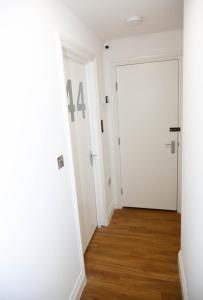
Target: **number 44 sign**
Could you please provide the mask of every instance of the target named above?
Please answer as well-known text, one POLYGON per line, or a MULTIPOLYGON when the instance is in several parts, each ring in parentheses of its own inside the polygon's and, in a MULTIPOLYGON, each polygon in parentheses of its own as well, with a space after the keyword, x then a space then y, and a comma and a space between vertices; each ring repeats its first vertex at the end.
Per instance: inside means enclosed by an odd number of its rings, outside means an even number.
MULTIPOLYGON (((67 82, 66 89, 67 93, 67 97, 69 101, 68 108, 69 111, 71 115, 71 121, 74 122, 75 120, 75 111, 76 113, 75 105, 73 100, 72 83, 70 79, 68 79, 67 82)), ((77 111, 81 111, 82 113, 83 118, 85 118, 85 114, 86 106, 84 102, 84 97, 83 84, 81 81, 79 84, 79 87, 77 99, 77 111)))

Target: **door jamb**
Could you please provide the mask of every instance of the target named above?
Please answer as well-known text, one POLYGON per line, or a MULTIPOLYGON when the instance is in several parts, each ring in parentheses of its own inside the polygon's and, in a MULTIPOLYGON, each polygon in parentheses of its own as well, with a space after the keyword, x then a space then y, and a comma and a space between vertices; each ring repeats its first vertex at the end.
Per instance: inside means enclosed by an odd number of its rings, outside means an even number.
MULTIPOLYGON (((97 56, 96 54, 86 49, 81 48, 80 46, 76 44, 63 34, 56 32, 55 33, 58 54, 59 68, 61 75, 62 82, 61 87, 62 91, 63 99, 64 120, 66 124, 66 130, 68 130, 68 138, 67 143, 71 145, 70 130, 69 125, 67 121, 68 114, 67 105, 67 97, 65 92, 65 88, 66 84, 64 78, 64 67, 63 58, 64 52, 68 57, 78 61, 86 66, 87 83, 88 93, 88 103, 90 123, 90 128, 92 151, 97 155, 94 164, 93 168, 95 191, 96 201, 97 219, 98 227, 104 226, 108 226, 107 209, 106 201, 105 182, 104 164, 103 157, 103 150, 100 126, 100 122, 101 118, 100 113, 100 105, 98 83, 97 56)), ((79 222, 79 215, 77 203, 76 182, 75 184, 74 170, 73 172, 73 178, 72 178, 75 203, 77 208, 77 217, 79 222)), ((71 160, 73 166, 73 156, 71 150, 71 160)))
MULTIPOLYGON (((111 62, 111 68, 113 71, 112 75, 113 81, 117 86, 117 67, 122 66, 131 65, 154 62, 159 62, 166 61, 177 60, 179 65, 179 72, 178 76, 179 80, 179 90, 178 109, 179 113, 178 117, 178 121, 180 128, 182 125, 182 55, 179 53, 174 53, 164 56, 152 56, 140 57, 129 59, 120 60, 111 62)), ((122 175, 121 164, 120 149, 120 145, 118 145, 115 156, 117 161, 116 166, 116 171, 117 177, 116 188, 117 192, 116 199, 118 199, 115 205, 118 209, 123 209, 123 202, 121 188, 122 190, 122 175)), ((178 179, 177 188, 177 211, 181 214, 181 175, 182 177, 181 168, 181 164, 182 156, 181 158, 182 142, 181 144, 182 139, 182 135, 181 131, 178 136, 178 141, 179 145, 178 152, 178 156, 177 169, 178 167, 177 175, 178 179)), ((113 90, 114 106, 115 117, 114 117, 116 136, 119 137, 119 127, 118 104, 118 91, 115 87, 113 90)))

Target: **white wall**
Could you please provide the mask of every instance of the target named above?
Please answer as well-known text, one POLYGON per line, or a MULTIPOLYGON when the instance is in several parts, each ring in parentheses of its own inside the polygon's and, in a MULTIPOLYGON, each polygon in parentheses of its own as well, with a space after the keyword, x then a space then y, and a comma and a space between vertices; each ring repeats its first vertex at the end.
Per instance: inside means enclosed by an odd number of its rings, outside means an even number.
POLYGON ((120 169, 119 160, 119 149, 117 141, 119 134, 118 129, 118 125, 115 86, 116 77, 115 66, 122 63, 123 64, 131 62, 133 63, 137 58, 161 57, 182 56, 182 31, 179 30, 175 31, 165 32, 142 35, 121 39, 106 41, 106 43, 110 45, 110 50, 104 50, 104 60, 105 82, 105 89, 106 93, 110 98, 110 104, 106 106, 106 110, 109 132, 109 139, 111 162, 111 169, 113 181, 112 180, 113 188, 113 193, 112 197, 115 207, 121 207, 120 187, 121 187, 120 169))
POLYGON ((138 57, 155 56, 161 55, 161 56, 165 55, 169 55, 173 54, 182 53, 182 31, 176 30, 178 31, 172 31, 156 33, 151 34, 139 35, 127 38, 106 41, 110 46, 110 50, 105 51, 106 55, 112 59, 110 60, 116 61, 127 60, 138 57))
POLYGON ((97 55, 99 60, 101 43, 90 30, 73 15, 61 1, 2 1, 0 5, 0 36, 1 40, 0 55, 0 78, 1 82, 0 95, 0 135, 1 139, 0 156, 0 176, 1 180, 0 203, 0 300, 56 300, 74 299, 74 292, 84 279, 83 259, 78 231, 78 218, 74 204, 74 192, 72 178, 72 167, 67 120, 65 109, 63 85, 62 62, 59 58, 59 50, 55 35, 55 30, 62 32, 74 42, 84 48, 88 48, 97 55), (65 167, 59 171, 57 165, 57 156, 64 154, 65 167))
POLYGON ((202 282, 203 274, 203 186, 202 182, 203 178, 203 136, 202 132, 203 128, 203 86, 202 82, 203 74, 203 37, 202 33, 203 29, 203 4, 202 0, 185 0, 184 40, 184 64, 183 68, 184 72, 183 87, 183 141, 182 198, 182 242, 181 249, 183 286, 185 289, 185 299, 194 300, 203 300, 203 286, 202 282))

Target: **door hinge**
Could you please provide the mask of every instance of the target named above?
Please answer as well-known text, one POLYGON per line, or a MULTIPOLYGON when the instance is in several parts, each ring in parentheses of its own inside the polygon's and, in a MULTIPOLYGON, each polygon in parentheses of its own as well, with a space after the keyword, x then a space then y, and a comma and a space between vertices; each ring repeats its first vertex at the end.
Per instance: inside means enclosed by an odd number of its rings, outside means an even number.
POLYGON ((120 147, 121 142, 120 137, 118 137, 118 144, 120 147))
POLYGON ((97 157, 96 153, 95 155, 91 150, 90 153, 90 162, 93 167, 94 159, 96 157, 97 157))
POLYGON ((123 195, 123 188, 121 188, 121 195, 123 195))
POLYGON ((115 85, 116 91, 118 91, 118 82, 116 82, 115 85))

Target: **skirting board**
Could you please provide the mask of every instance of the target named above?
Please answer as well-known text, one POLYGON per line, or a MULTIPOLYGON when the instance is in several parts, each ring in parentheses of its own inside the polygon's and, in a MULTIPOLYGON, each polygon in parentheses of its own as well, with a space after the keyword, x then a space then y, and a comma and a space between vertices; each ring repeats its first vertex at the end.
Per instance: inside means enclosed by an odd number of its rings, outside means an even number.
POLYGON ((86 277, 84 271, 81 271, 81 272, 76 282, 70 297, 69 300, 80 300, 83 290, 86 284, 86 277))
POLYGON ((181 285, 183 300, 189 300, 187 288, 186 282, 186 278, 185 275, 183 262, 182 257, 181 251, 179 251, 178 257, 178 261, 179 273, 181 285))
POLYGON ((113 202, 111 202, 111 203, 108 210, 108 222, 107 227, 109 225, 114 212, 113 202))

